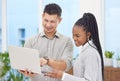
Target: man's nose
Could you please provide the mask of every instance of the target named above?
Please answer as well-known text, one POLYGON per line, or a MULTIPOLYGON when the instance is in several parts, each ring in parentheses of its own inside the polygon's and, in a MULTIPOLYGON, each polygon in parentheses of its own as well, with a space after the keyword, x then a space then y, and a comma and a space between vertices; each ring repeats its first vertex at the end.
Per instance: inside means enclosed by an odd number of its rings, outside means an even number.
POLYGON ((46 25, 47 27, 51 26, 50 22, 47 22, 46 25))

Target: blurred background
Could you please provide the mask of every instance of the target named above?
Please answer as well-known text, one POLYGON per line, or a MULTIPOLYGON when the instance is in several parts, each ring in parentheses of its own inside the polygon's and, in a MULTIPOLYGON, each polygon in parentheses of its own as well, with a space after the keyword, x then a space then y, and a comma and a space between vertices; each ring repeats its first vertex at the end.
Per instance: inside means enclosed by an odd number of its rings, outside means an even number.
MULTIPOLYGON (((59 32, 71 37, 72 39, 72 27, 76 20, 80 18, 84 12, 90 12, 94 14, 96 16, 99 28, 100 38, 103 50, 103 52, 106 50, 114 51, 116 53, 120 53, 120 47, 119 43, 120 39, 119 37, 120 33, 119 31, 120 23, 119 25, 120 17, 120 1, 118 0, 110 0, 112 1, 106 0, 89 0, 91 1, 85 0, 62 0, 64 1, 58 0, 0 0, 0 52, 4 52, 7 51, 7 46, 10 45, 23 46, 26 39, 42 31, 41 18, 42 12, 45 5, 49 3, 57 3, 62 9, 62 21, 59 26, 58 29, 59 32)), ((76 56, 78 48, 77 50, 76 46, 74 51, 75 53, 74 57, 75 56, 76 56)))
MULTIPOLYGON (((120 28, 120 0, 110 0, 112 1, 106 0, 0 0, 0 52, 2 53, 7 52, 7 46, 12 45, 19 46, 23 46, 26 39, 42 31, 41 18, 42 12, 45 5, 49 3, 57 3, 62 9, 62 22, 59 24, 58 31, 63 34, 72 38, 72 28, 75 21, 81 17, 84 12, 90 12, 94 14, 96 16, 99 28, 100 41, 101 41, 103 52, 103 54, 105 50, 113 51, 115 55, 116 54, 119 55, 120 53, 120 42, 119 44, 120 39, 119 34, 120 36, 119 26, 120 28)), ((74 45, 74 57, 76 57, 79 53, 79 48, 76 48, 74 45)))

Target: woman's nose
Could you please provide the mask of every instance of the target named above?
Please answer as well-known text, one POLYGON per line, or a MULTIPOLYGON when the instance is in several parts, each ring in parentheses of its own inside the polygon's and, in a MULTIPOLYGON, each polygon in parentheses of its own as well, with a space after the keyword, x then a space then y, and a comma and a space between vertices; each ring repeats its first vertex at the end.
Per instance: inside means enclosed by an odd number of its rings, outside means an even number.
POLYGON ((74 35, 73 38, 74 41, 77 39, 74 35))

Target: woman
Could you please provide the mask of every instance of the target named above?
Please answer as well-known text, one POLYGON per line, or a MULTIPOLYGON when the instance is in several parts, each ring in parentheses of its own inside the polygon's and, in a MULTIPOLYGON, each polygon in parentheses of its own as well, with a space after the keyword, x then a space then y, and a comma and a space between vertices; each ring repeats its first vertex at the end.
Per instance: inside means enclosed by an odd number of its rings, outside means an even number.
POLYGON ((75 44, 77 47, 82 46, 80 55, 79 55, 74 64, 73 69, 73 75, 68 74, 62 71, 55 70, 51 72, 46 73, 45 75, 50 77, 62 79, 62 81, 103 81, 103 70, 104 66, 103 61, 102 51, 99 39, 98 28, 95 16, 93 14, 89 13, 84 13, 83 17, 78 20, 75 24, 73 28, 72 34, 73 32, 73 37, 75 44))

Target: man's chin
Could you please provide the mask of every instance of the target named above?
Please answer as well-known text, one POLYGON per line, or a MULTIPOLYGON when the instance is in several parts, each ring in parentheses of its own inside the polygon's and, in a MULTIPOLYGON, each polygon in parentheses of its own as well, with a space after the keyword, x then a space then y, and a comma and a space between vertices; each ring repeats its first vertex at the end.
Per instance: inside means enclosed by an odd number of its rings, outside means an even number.
POLYGON ((51 30, 46 30, 45 32, 49 33, 53 32, 51 30))

